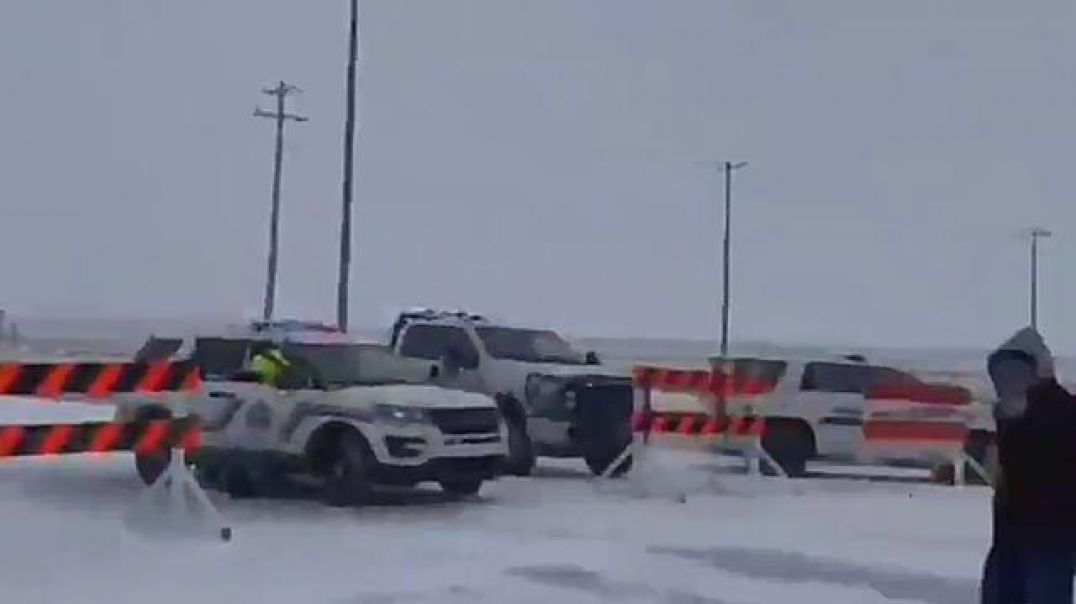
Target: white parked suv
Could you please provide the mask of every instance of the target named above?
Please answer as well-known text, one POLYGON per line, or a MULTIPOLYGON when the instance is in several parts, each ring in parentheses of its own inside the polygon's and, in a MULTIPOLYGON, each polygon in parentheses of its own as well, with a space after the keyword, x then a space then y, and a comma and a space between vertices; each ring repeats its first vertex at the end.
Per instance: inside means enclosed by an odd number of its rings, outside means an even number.
MULTIPOLYGON (((915 388, 928 385, 910 372, 869 362, 858 356, 807 360, 739 357, 726 360, 710 359, 714 367, 731 362, 734 380, 744 380, 754 385, 751 393, 733 395, 727 399, 728 412, 734 416, 753 415, 767 418, 763 447, 789 475, 804 475, 807 460, 816 459, 837 461, 937 465, 927 452, 920 456, 915 450, 880 453, 865 445, 862 426, 868 417, 896 419, 940 421, 954 419, 968 424, 973 429, 965 449, 981 461, 992 438, 988 407, 972 403, 965 405, 922 404, 871 400, 867 394, 882 386, 915 388)), ((655 394, 655 406, 688 411, 691 405, 683 396, 655 394)), ((960 387, 934 384, 957 392, 960 387)), ((701 410, 696 399, 695 411, 701 410)))
MULTIPOLYGON (((518 475, 530 474, 537 456, 562 457, 582 457, 594 474, 604 473, 632 440, 631 418, 634 404, 634 393, 630 376, 601 365, 596 353, 578 351, 554 331, 501 325, 477 315, 421 309, 400 314, 389 335, 389 345, 402 356, 441 363, 447 377, 461 388, 494 396, 507 422, 509 434, 508 471, 518 475)), ((618 475, 630 469, 631 460, 629 456, 610 472, 618 475)))
MULTIPOLYGON (((450 494, 465 495, 477 493, 483 481, 496 477, 507 454, 507 428, 493 399, 483 394, 441 387, 433 383, 440 368, 432 363, 399 357, 383 345, 352 343, 338 336, 316 337, 274 334, 270 339, 280 346, 291 365, 275 388, 262 385, 244 368, 255 343, 266 341, 265 331, 247 336, 193 338, 192 356, 205 372, 205 393, 184 410, 199 416, 203 429, 202 445, 190 458, 203 482, 238 496, 254 496, 293 475, 316 478, 323 486, 326 502, 339 505, 362 503, 375 485, 408 485, 435 480, 450 494)), ((162 406, 131 401, 119 404, 119 420, 150 419, 170 412, 162 406)), ((138 456, 139 474, 152 482, 167 463, 168 455, 138 456)), ((158 354, 183 347, 184 340, 168 342, 158 338, 143 350, 143 361, 154 346, 158 354)))

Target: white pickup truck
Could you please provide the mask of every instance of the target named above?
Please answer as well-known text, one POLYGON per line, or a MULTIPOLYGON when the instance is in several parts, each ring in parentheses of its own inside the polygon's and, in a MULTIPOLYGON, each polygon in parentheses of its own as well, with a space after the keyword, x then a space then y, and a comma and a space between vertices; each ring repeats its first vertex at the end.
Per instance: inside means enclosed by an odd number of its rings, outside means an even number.
POLYGON ((402 356, 439 363, 457 386, 494 397, 505 416, 509 432, 508 471, 518 475, 530 474, 537 456, 583 459, 593 473, 618 475, 628 471, 632 462, 630 456, 610 468, 631 442, 634 395, 630 374, 603 365, 595 353, 579 351, 553 330, 506 325, 470 313, 417 309, 400 314, 389 336, 388 345, 402 356))

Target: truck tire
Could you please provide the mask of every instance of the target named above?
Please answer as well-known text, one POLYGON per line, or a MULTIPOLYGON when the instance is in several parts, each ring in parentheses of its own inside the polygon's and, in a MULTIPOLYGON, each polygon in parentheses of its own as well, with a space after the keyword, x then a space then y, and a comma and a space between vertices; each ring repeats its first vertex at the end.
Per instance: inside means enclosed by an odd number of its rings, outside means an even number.
POLYGON ((326 472, 323 499, 327 505, 338 507, 361 505, 369 501, 372 489, 370 474, 372 460, 368 445, 363 437, 354 429, 341 430, 336 441, 335 451, 326 472))
POLYGON ((250 468, 239 460, 224 461, 218 475, 221 489, 233 499, 244 499, 256 497, 259 493, 258 484, 256 479, 250 468))
POLYGON ((467 497, 477 495, 481 488, 483 480, 479 479, 459 479, 457 480, 443 480, 439 481, 441 488, 448 494, 453 497, 467 497))
MULTIPOLYGON (((806 473, 806 462, 815 455, 815 449, 813 436, 808 427, 797 422, 777 421, 768 424, 762 439, 762 447, 789 477, 803 477, 806 473)), ((776 475, 777 471, 764 461, 761 463, 763 473, 769 475, 776 475)))
POLYGON ((509 451, 504 463, 504 470, 506 474, 518 476, 529 476, 532 472, 536 462, 533 444, 526 430, 526 418, 506 416, 506 420, 508 431, 508 439, 509 451))

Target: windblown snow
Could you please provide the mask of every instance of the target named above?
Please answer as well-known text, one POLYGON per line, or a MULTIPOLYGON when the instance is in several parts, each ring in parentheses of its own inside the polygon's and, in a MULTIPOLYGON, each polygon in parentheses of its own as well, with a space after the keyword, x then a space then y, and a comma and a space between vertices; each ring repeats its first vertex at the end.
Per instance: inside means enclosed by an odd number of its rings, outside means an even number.
MULTIPOLYGON (((360 509, 331 509, 303 493, 287 498, 238 502, 213 491, 209 494, 235 531, 232 542, 220 542, 196 519, 161 518, 183 522, 173 532, 145 532, 128 521, 143 489, 128 454, 9 460, 0 463, 0 531, 8 544, 0 550, 0 579, 5 601, 25 603, 80 602, 187 604, 194 602, 322 603, 333 604, 437 602, 640 602, 720 604, 825 602, 829 604, 887 602, 955 604, 975 601, 976 579, 988 538, 989 496, 987 489, 859 480, 843 476, 786 481, 719 472, 712 457, 704 453, 647 449, 630 479, 597 483, 575 462, 544 462, 530 478, 503 478, 487 485, 475 501, 447 501, 436 488, 386 495, 384 503, 360 509)), ((5 417, 32 409, 31 421, 69 420, 87 408, 69 405, 50 406, 5 404, 5 417)))

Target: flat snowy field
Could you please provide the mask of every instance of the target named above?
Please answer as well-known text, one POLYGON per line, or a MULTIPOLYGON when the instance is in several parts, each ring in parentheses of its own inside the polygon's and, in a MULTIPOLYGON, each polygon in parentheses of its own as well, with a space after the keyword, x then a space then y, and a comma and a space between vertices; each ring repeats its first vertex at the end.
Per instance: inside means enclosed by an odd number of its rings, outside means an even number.
MULTIPOLYGON (((487 485, 477 500, 452 503, 432 487, 362 509, 329 509, 309 497, 235 502, 217 493, 209 493, 235 532, 232 542, 222 543, 194 518, 170 533, 135 528, 128 520, 143 489, 126 454, 0 461, 0 585, 5 603, 89 602, 174 604, 195 602, 308 603, 512 602, 817 603, 830 604, 888 602, 951 604, 975 602, 977 576, 988 539, 989 495, 986 489, 859 481, 845 478, 782 481, 715 472, 712 458, 702 453, 650 450, 629 479, 597 484, 574 462, 544 462, 531 478, 504 478, 487 485)), ((0 421, 70 419, 87 412, 77 406, 50 407, 4 403, 0 421)))

